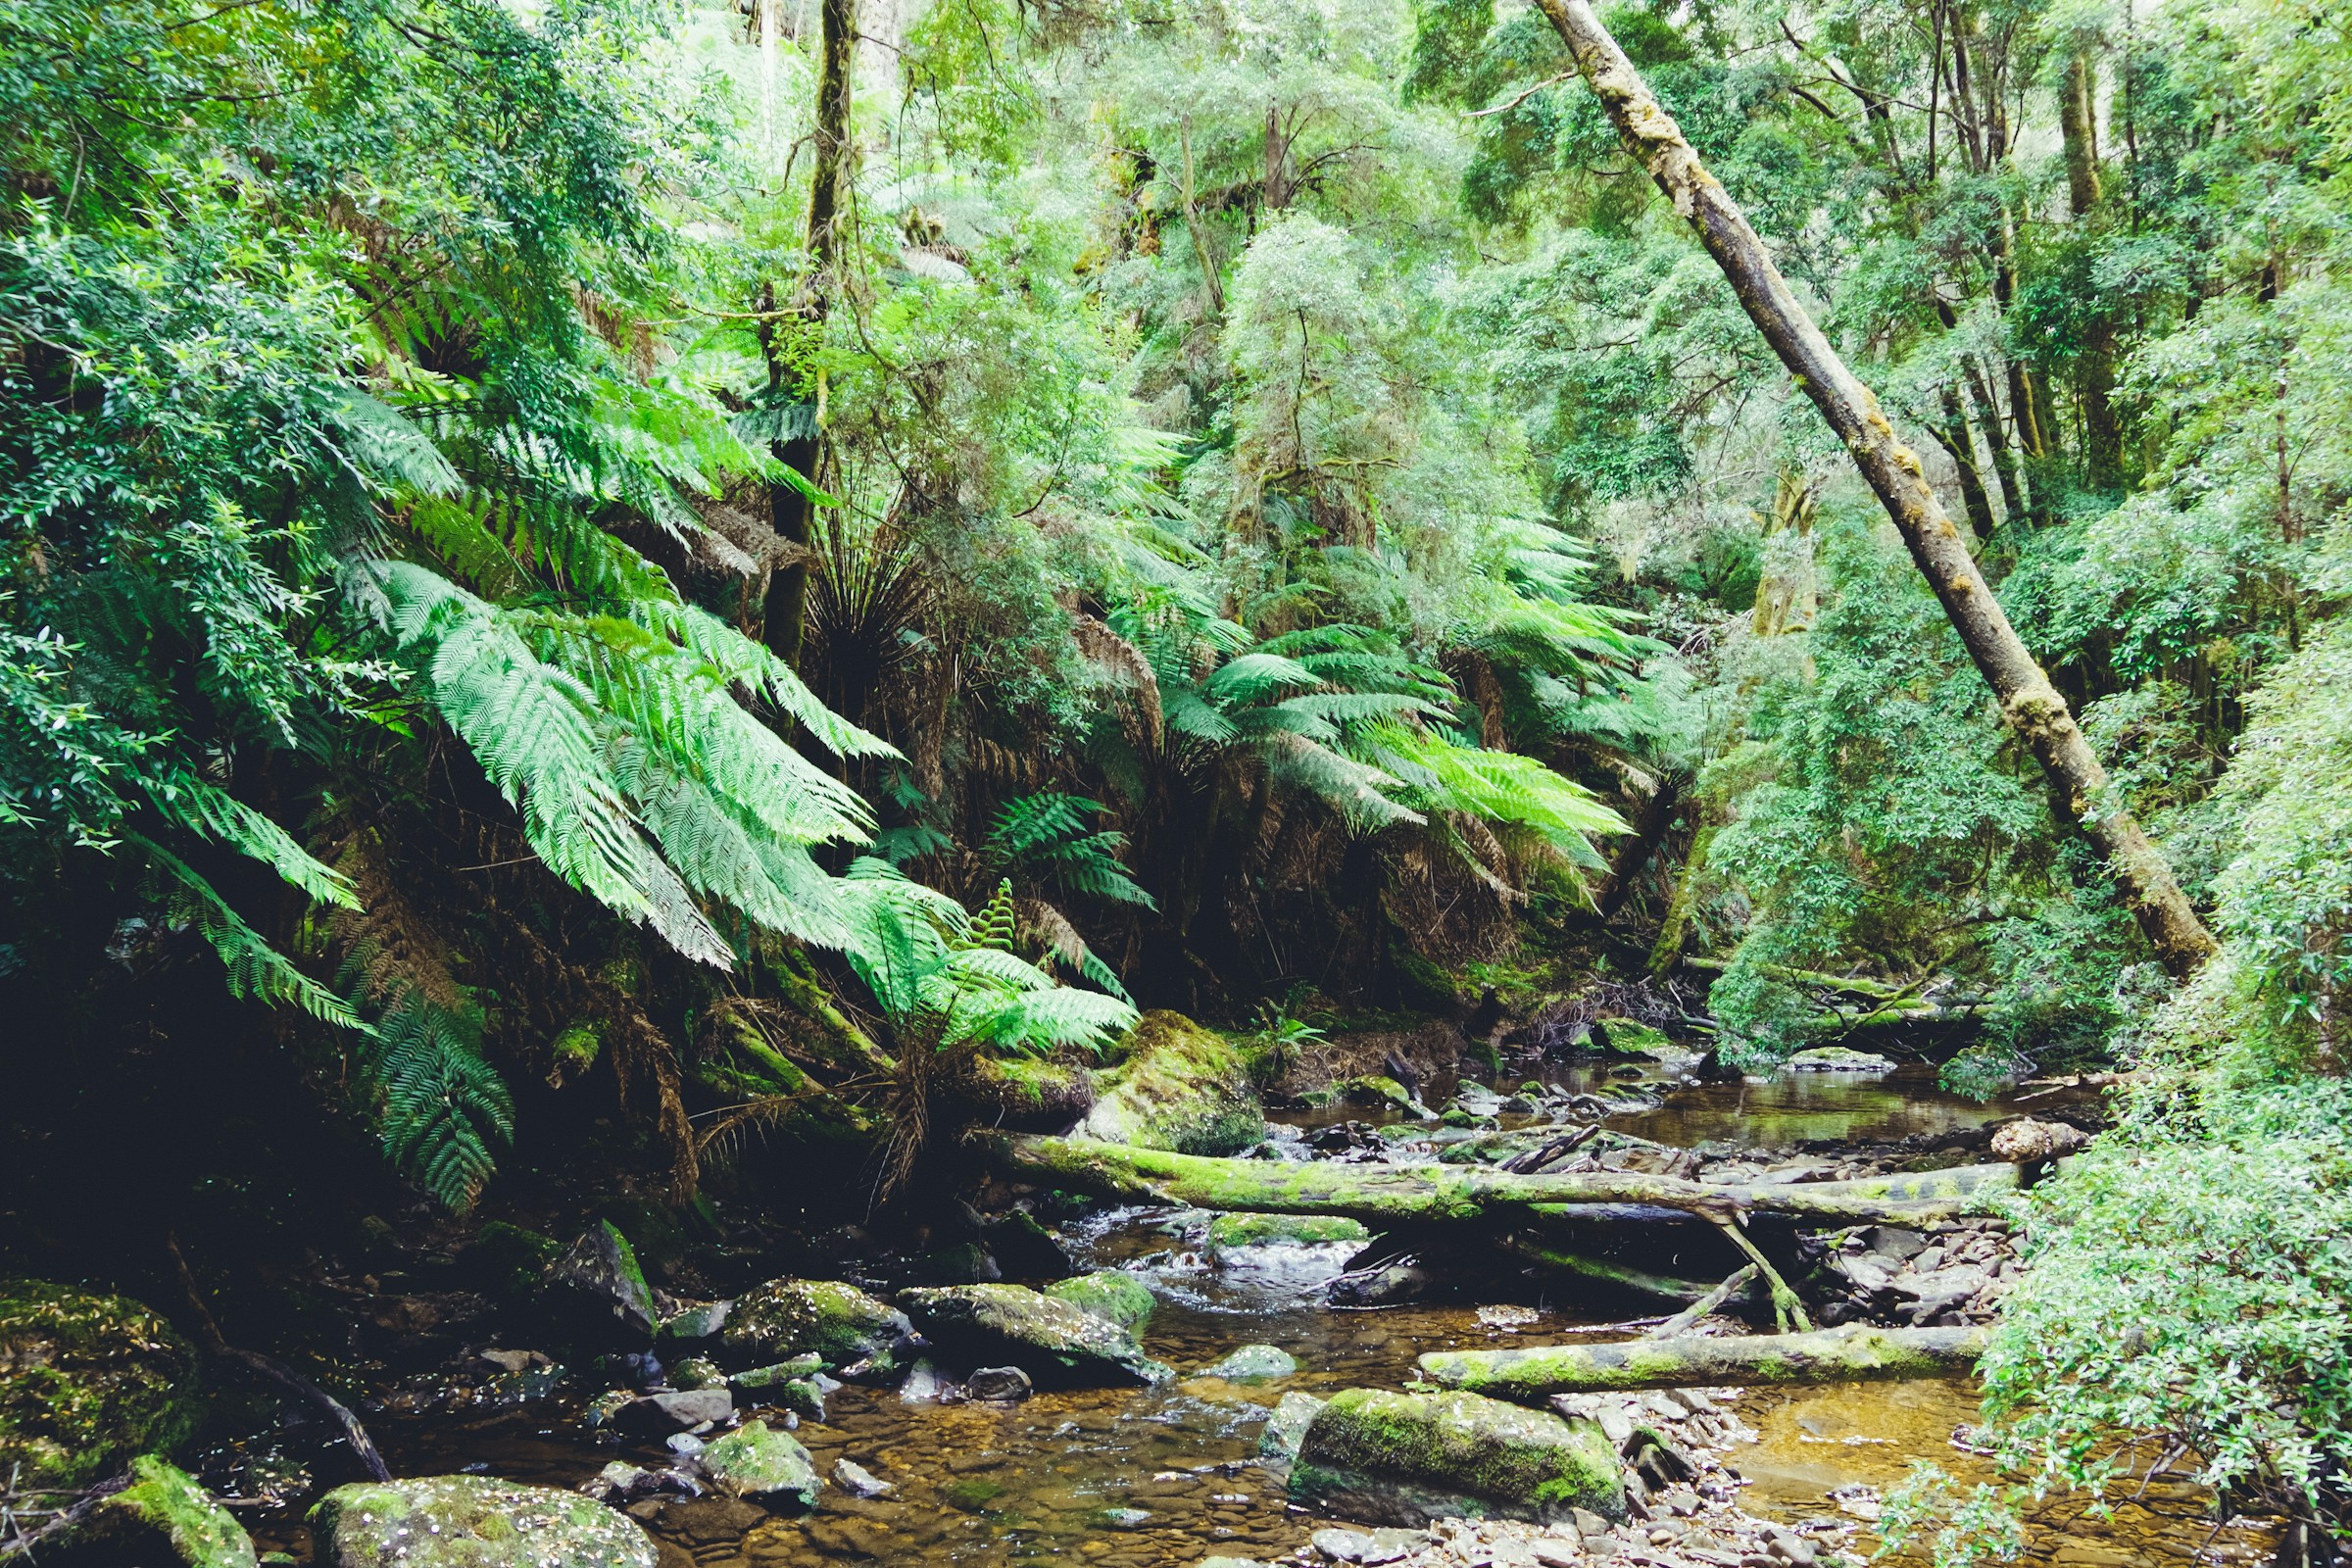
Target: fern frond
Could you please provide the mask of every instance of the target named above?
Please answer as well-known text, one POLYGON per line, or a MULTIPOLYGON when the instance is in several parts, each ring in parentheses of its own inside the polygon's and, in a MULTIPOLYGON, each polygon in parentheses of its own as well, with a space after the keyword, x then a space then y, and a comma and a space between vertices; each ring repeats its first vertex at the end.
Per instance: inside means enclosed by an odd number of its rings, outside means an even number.
POLYGON ((479 1052, 479 1017, 469 1008, 447 1008, 411 990, 379 1017, 365 1064, 382 1097, 378 1114, 386 1155, 449 1208, 461 1212, 470 1207, 496 1167, 492 1147, 512 1142, 514 1106, 507 1085, 479 1052))
POLYGON ((206 839, 225 845, 267 864, 316 902, 356 909, 358 899, 349 881, 308 853, 273 820, 203 779, 182 770, 172 770, 147 781, 146 796, 164 818, 206 839))
POLYGON ((251 928, 193 868, 154 842, 134 834, 124 836, 172 880, 172 890, 166 908, 172 919, 184 922, 212 946, 224 967, 227 988, 236 998, 296 1006, 326 1023, 364 1031, 368 1028, 356 1011, 331 990, 312 979, 251 928))

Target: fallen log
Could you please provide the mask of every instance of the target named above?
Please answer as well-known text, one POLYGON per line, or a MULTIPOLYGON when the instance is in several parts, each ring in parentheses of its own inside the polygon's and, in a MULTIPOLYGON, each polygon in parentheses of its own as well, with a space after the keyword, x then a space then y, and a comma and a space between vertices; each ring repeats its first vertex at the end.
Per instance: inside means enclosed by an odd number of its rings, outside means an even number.
POLYGON ((1109 1198, 1226 1210, 1340 1215, 1378 1227, 1444 1222, 1564 1220, 1597 1217, 1594 1205, 1636 1204, 1691 1213, 1715 1224, 1735 1223, 1751 1210, 1819 1225, 1932 1223, 1959 1215, 1972 1193, 2015 1182, 2014 1168, 2005 1164, 1842 1183, 1711 1184, 1622 1171, 1568 1175, 1521 1174, 1435 1163, 1371 1165, 1219 1158, 1179 1154, 1089 1140, 982 1131, 972 1141, 1010 1175, 1109 1198))
POLYGON ((1526 1403, 1539 1403, 1555 1394, 1694 1387, 1785 1385, 1944 1378, 1971 1372, 1985 1344, 1983 1328, 1886 1329, 1865 1325, 1849 1325, 1818 1332, 1746 1337, 1642 1340, 1610 1345, 1532 1347, 1512 1349, 1434 1351, 1418 1358, 1425 1377, 1443 1387, 1526 1403))

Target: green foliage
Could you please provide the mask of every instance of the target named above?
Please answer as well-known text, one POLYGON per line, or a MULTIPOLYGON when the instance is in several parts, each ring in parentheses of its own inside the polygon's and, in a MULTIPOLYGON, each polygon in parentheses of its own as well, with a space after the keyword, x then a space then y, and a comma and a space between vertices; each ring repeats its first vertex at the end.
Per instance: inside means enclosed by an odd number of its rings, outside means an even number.
POLYGON ((1048 790, 1004 804, 986 842, 991 854, 1031 880, 1067 892, 1151 908, 1154 903, 1116 858, 1125 836, 1110 830, 1089 831, 1088 817, 1104 809, 1097 801, 1048 790))

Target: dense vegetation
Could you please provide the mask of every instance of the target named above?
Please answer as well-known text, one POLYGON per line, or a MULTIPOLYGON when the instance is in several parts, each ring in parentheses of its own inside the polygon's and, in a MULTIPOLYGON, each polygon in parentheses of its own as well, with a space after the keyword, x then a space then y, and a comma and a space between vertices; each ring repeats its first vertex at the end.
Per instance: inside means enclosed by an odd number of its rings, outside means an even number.
POLYGON ((474 1204, 504 1162, 602 1164, 683 1205, 763 1128, 873 1154, 860 1194, 903 1181, 934 1110, 978 1061, 1098 1047, 1153 1004, 1244 1026, 1535 993, 1702 962, 1726 1058, 1764 1065, 1813 1038, 1825 978, 1982 1026, 1953 1081, 2122 1067, 2121 1127, 2028 1204, 2036 1258, 1987 1367, 2008 1456, 2049 1484, 2097 1485, 2119 1430, 2182 1446, 2218 1484, 2334 1528, 2348 1511, 2343 993, 2352 983, 2352 623, 2345 622, 2352 39, 2299 0, 1620 5, 1605 20, 1966 523, 1979 564, 2098 751, 2225 950, 2182 988, 2159 964, 1853 470, 1677 215, 1626 155, 1543 10, 1488 0, 1355 5, 939 2, 858 26, 853 0, 710 11, 647 0, 357 0, 133 9, 18 0, 0 10, 1 836, 9 1183, 33 1212, 123 1214, 153 1199, 147 1172, 68 1170, 94 1140, 126 1136, 214 1173, 232 1102, 355 1171, 357 1134, 453 1210, 474 1204))

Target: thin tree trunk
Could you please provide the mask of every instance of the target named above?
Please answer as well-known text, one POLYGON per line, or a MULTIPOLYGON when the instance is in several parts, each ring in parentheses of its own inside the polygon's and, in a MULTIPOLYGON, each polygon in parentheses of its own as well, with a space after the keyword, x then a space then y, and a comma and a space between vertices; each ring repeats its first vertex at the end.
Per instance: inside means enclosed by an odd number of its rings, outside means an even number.
POLYGON ((1700 236, 1759 328, 1842 442, 1887 512, 2015 731, 2031 747, 2067 812, 2102 855, 2158 956, 2177 977, 2193 972, 2217 948, 2161 855, 2129 812, 2111 798, 2106 775, 2063 699, 2015 631, 1924 477, 1917 457, 1899 442, 1873 393, 1853 375, 1793 295, 1759 238, 1584 0, 1538 0, 1573 53, 1627 146, 1700 236))
MULTIPOLYGON (((2122 428, 2112 398, 2115 369, 2114 325, 2102 313, 2088 321, 2083 338, 2080 384, 2083 417, 2085 477, 2092 488, 2111 491, 2122 486, 2122 428)), ((2087 47, 2077 47, 2068 58, 2059 92, 2059 109, 2072 218, 2080 223, 2097 206, 2101 196, 2094 116, 2095 82, 2087 47)))
POLYGON ((1936 433, 1953 460, 1964 506, 1980 545, 1992 537, 1995 522, 1977 460, 1973 438, 1957 393, 1948 384, 1941 390, 1940 401, 1944 423, 1936 433))
POLYGON ((2025 497, 2020 487, 2017 463, 1999 408, 1984 372, 1973 356, 1964 360, 1964 374, 1977 419, 1985 434, 2002 499, 2005 520, 2022 523, 2027 516, 2025 497))
MULTIPOLYGON (((851 121, 858 0, 821 0, 819 82, 815 127, 811 137, 814 158, 806 235, 810 270, 795 309, 814 337, 819 336, 838 283, 845 191, 854 175, 854 144, 851 121)), ((772 652, 798 666, 804 642, 814 504, 800 486, 789 482, 770 487, 771 524, 784 547, 784 558, 770 578, 763 615, 763 638, 772 652)), ((816 389, 816 413, 775 438, 772 455, 812 487, 815 482, 824 391, 820 369, 816 389)), ((772 389, 780 389, 790 368, 773 328, 763 335, 772 389)))

